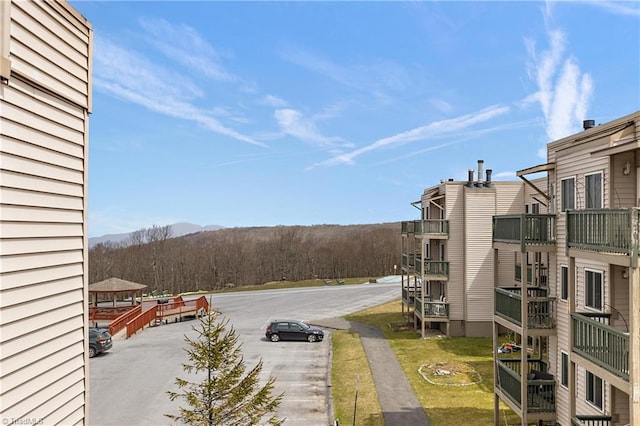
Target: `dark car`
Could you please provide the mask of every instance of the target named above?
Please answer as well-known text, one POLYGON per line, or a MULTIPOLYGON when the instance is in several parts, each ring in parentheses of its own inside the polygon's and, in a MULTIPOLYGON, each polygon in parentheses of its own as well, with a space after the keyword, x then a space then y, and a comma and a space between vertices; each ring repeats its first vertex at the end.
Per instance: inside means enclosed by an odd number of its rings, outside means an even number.
POLYGON ((98 354, 106 352, 112 348, 112 339, 110 334, 107 329, 95 328, 91 327, 93 328, 89 328, 89 357, 91 358, 98 354))
POLYGON ((303 322, 295 320, 277 320, 270 323, 265 332, 266 338, 274 342, 281 340, 293 340, 313 342, 322 341, 324 337, 324 331, 318 328, 309 326, 303 322))

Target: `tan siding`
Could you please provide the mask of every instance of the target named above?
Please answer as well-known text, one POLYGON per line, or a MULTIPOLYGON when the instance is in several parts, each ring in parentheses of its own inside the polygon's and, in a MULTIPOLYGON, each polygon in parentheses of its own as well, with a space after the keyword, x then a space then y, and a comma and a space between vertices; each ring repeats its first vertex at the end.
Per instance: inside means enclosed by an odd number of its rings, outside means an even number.
POLYGON ((491 321, 493 317, 494 281, 494 267, 492 243, 492 218, 495 213, 496 203, 495 191, 486 189, 475 190, 465 190, 465 227, 466 231, 465 252, 466 263, 465 274, 465 287, 467 308, 466 321, 491 321))
POLYGON ((462 185, 458 184, 446 184, 446 217, 449 221, 450 225, 449 239, 447 241, 447 257, 450 264, 450 270, 449 281, 447 285, 448 300, 450 304, 450 319, 455 320, 464 320, 464 311, 465 307, 463 283, 465 266, 464 249, 464 209, 462 193, 462 185))
POLYGON ((4 204, 31 207, 35 206, 55 209, 76 210, 82 210, 84 205, 84 200, 79 197, 63 196, 38 192, 33 192, 10 188, 0 187, 0 199, 4 204))
POLYGON ((606 185, 611 187, 609 205, 613 208, 630 207, 637 206, 636 185, 636 174, 637 172, 634 152, 626 152, 621 154, 617 155, 612 158, 612 167, 610 175, 611 183, 605 182, 606 185), (627 163, 629 166, 629 174, 624 176, 623 172, 627 163))
POLYGON ((524 184, 520 182, 495 182, 496 192, 496 215, 506 215, 524 213, 524 184))
POLYGON ((65 2, 50 1, 12 1, 4 4, 9 14, 9 29, 0 36, 0 44, 7 46, 11 69, 8 84, 3 85, 0 109, 0 263, 1 288, 0 293, 0 386, 2 390, 1 418, 42 418, 45 424, 85 424, 87 387, 86 324, 87 283, 86 272, 86 242, 87 112, 90 107, 90 55, 91 29, 89 24, 65 2))
POLYGON ((65 17, 60 16, 51 6, 44 2, 14 2, 11 12, 11 30, 10 57, 12 64, 12 71, 23 75, 61 96, 80 106, 88 108, 89 78, 89 29, 85 26, 84 31, 77 29, 82 27, 65 23, 65 17), (33 51, 27 55, 28 50, 33 51))

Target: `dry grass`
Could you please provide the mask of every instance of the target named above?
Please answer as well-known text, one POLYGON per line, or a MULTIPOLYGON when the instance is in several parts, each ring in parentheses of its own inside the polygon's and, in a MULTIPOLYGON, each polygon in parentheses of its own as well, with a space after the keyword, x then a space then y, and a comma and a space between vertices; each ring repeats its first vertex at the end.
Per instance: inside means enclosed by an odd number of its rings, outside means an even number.
MULTIPOLYGON (((424 339, 414 330, 405 330, 397 325, 403 322, 400 300, 371 308, 348 316, 347 319, 380 326, 397 357, 417 397, 428 416, 432 426, 463 424, 467 426, 493 424, 493 403, 494 405, 492 342, 491 338, 456 338, 436 337, 424 339), (439 365, 445 361, 462 373, 455 379, 453 384, 464 382, 465 386, 446 386, 442 383, 430 383, 420 372, 422 366, 439 365), (479 383, 469 383, 475 381, 479 383)), ((501 424, 519 424, 519 419, 501 404, 500 418, 501 424)))
POLYGON ((384 422, 377 394, 364 350, 357 333, 349 331, 335 331, 331 332, 333 352, 331 378, 332 376, 332 395, 335 416, 343 426, 353 424, 354 410, 356 419, 355 424, 370 426, 383 426, 384 422), (356 386, 357 388, 357 401, 356 398, 356 386))

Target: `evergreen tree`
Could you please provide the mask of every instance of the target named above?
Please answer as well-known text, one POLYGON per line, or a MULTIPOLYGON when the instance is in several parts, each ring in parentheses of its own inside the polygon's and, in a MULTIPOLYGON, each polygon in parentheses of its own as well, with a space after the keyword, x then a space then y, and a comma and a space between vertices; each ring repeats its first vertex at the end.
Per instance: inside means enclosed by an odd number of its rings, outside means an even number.
POLYGON ((175 382, 180 390, 167 392, 171 400, 182 399, 188 407, 180 407, 180 415, 164 414, 169 418, 189 425, 226 426, 238 425, 243 426, 256 425, 263 421, 270 425, 281 425, 285 420, 277 418, 275 413, 284 395, 272 396, 275 380, 272 376, 263 387, 258 386, 259 377, 263 364, 261 358, 256 366, 245 375, 246 368, 237 335, 232 327, 227 329, 228 320, 217 321, 218 313, 210 313, 201 319, 198 327, 192 326, 198 337, 193 340, 185 335, 185 340, 188 346, 185 350, 188 355, 188 362, 182 365, 187 374, 195 373, 196 381, 199 375, 203 380, 198 382, 177 378, 175 382))

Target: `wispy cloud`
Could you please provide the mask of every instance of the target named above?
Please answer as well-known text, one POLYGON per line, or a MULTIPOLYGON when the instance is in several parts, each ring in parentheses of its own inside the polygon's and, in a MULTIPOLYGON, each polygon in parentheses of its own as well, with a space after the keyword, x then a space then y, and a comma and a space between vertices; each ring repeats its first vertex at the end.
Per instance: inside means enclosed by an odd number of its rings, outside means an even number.
POLYGON ((258 104, 270 107, 278 108, 282 108, 288 106, 288 105, 287 101, 279 97, 272 95, 267 95, 262 98, 258 100, 258 104))
POLYGON ((222 111, 214 109, 212 113, 193 104, 195 100, 204 97, 204 93, 189 79, 180 74, 160 65, 151 62, 143 56, 133 51, 120 46, 108 40, 96 35, 94 42, 94 85, 96 89, 162 114, 173 117, 194 122, 213 132, 227 136, 240 141, 256 145, 264 146, 264 144, 254 139, 220 123, 215 117, 215 111, 222 111))
POLYGON ((611 13, 615 14, 628 16, 637 18, 640 17, 640 4, 636 1, 615 1, 595 0, 584 2, 590 5, 604 9, 611 13))
MULTIPOLYGON (((566 53, 567 47, 566 35, 561 30, 549 30, 547 34, 549 41, 549 47, 541 52, 537 52, 535 41, 526 38, 525 43, 530 57, 529 72, 530 78, 536 82, 538 91, 529 97, 529 101, 535 101, 540 104, 545 120, 545 129, 548 137, 552 140, 562 138, 579 130, 579 124, 586 116, 588 107, 593 91, 593 82, 590 75, 581 71, 576 59, 566 53)), ((551 13, 548 6, 546 13, 551 13)))
POLYGON ((322 76, 355 90, 362 91, 382 100, 389 100, 385 92, 406 88, 409 80, 405 69, 401 66, 388 60, 376 59, 365 60, 346 65, 339 64, 319 54, 296 48, 290 48, 280 52, 283 59, 322 76))
POLYGON ((155 47, 168 58, 207 76, 218 80, 229 81, 237 79, 220 64, 218 52, 192 27, 185 25, 175 25, 163 19, 146 18, 139 21, 140 25, 146 32, 146 41, 155 47))
POLYGON ((355 158, 369 152, 384 148, 401 145, 418 141, 424 141, 433 138, 452 134, 468 128, 479 123, 487 121, 508 112, 510 108, 506 106, 501 106, 497 105, 486 108, 477 112, 449 119, 432 122, 432 123, 387 137, 380 139, 371 144, 352 151, 347 153, 341 153, 323 162, 316 164, 310 168, 321 166, 330 166, 340 164, 353 164, 355 158))
POLYGON ((354 146, 338 137, 328 137, 321 134, 316 125, 316 120, 306 117, 299 111, 292 109, 277 109, 274 114, 276 120, 282 132, 293 137, 322 148, 331 150, 341 148, 354 146))

